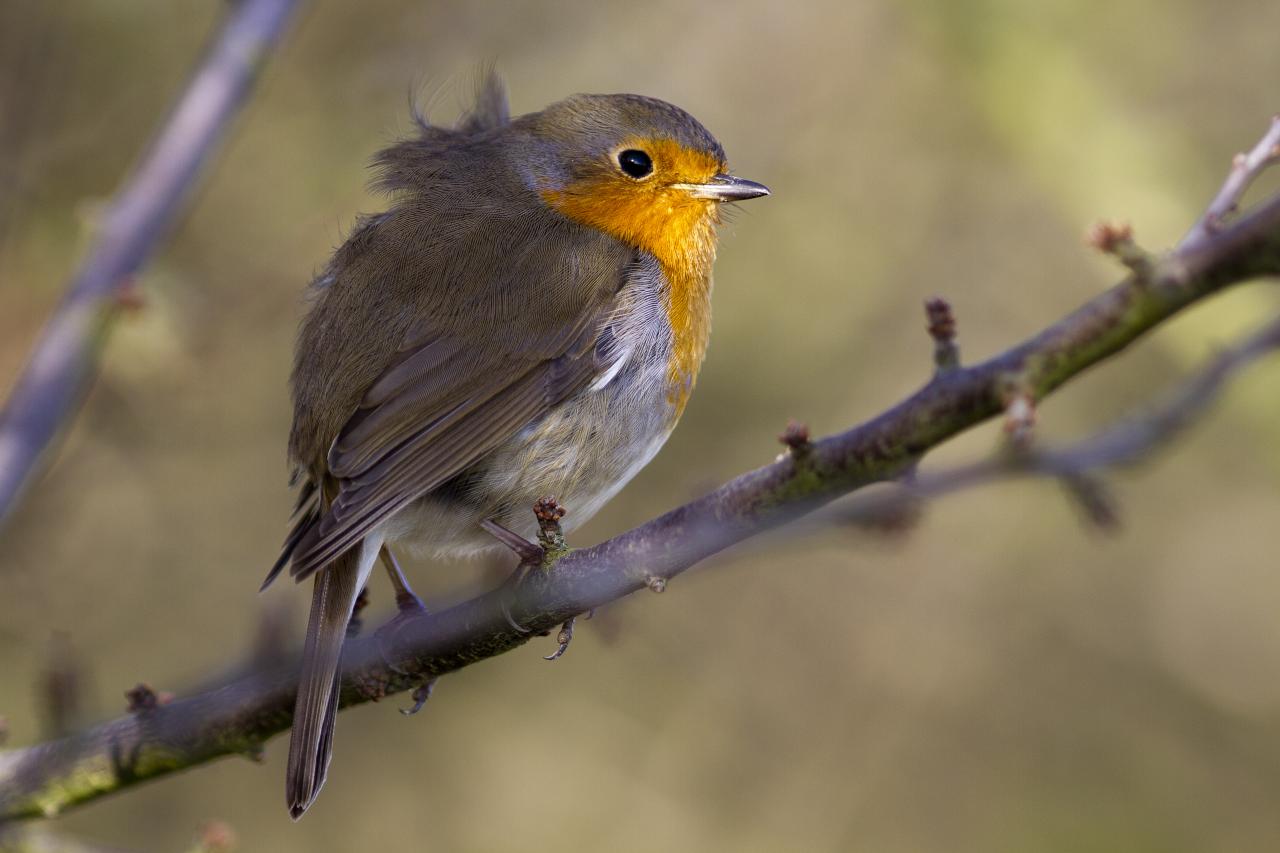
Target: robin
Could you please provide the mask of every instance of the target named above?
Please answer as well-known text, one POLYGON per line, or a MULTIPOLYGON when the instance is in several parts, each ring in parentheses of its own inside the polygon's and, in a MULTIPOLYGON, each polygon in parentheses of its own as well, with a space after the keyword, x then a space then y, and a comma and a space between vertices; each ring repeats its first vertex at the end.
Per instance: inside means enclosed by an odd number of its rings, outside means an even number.
POLYGON ((661 100, 635 95, 575 95, 535 113, 510 119, 503 84, 492 74, 480 87, 476 103, 451 130, 419 120, 420 132, 377 155, 375 187, 393 196, 391 209, 362 219, 309 288, 313 303, 300 329, 291 381, 295 413, 288 447, 302 488, 293 525, 264 589, 287 564, 296 580, 313 579, 313 592, 285 780, 288 807, 295 821, 311 806, 326 777, 338 700, 338 665, 354 603, 378 561, 386 565, 402 608, 420 608, 389 549, 454 559, 498 547, 481 525, 489 520, 532 538, 535 521, 529 507, 542 495, 555 494, 571 509, 570 524, 586 521, 656 455, 685 409, 708 343, 713 264, 721 205, 767 195, 767 187, 729 174, 722 145, 690 114, 661 100))

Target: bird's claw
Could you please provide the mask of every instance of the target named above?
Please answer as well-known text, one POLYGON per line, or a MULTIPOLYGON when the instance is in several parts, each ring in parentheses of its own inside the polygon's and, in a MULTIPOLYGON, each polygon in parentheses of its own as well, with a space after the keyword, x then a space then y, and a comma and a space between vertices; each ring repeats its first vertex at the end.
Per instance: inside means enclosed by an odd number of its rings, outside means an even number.
POLYGON ((412 616, 428 614, 426 606, 417 595, 406 589, 406 590, 397 594, 395 600, 397 608, 397 619, 402 615, 412 616))
POLYGON ((501 605, 502 614, 509 626, 518 633, 523 634, 530 633, 530 629, 518 623, 511 614, 508 603, 504 601, 501 605))
POLYGON ((562 626, 557 636, 558 648, 552 655, 544 656, 544 660, 551 661, 559 659, 567 650, 573 638, 576 617, 570 617, 562 626))
POLYGON ((412 695, 414 703, 412 707, 399 709, 401 714, 407 716, 412 716, 419 712, 424 706, 431 696, 439 676, 430 678, 417 687, 412 695))
MULTIPOLYGON (((511 614, 511 602, 535 568, 548 568, 567 551, 560 522, 567 512, 552 496, 540 498, 534 505, 533 510, 539 526, 537 543, 530 542, 493 519, 483 520, 480 525, 500 542, 512 550, 520 559, 519 564, 504 585, 505 593, 500 603, 502 615, 511 628, 520 634, 530 634, 530 629, 520 624, 511 614)), ((572 635, 572 618, 562 629, 560 635, 561 649, 551 659, 557 658, 564 652, 572 635)))
POLYGON ((374 638, 378 645, 383 663, 392 671, 401 676, 410 674, 393 662, 393 655, 388 653, 395 650, 395 635, 404 627, 413 620, 428 614, 427 609, 417 597, 410 594, 410 600, 406 599, 403 603, 401 597, 397 596, 397 613, 374 632, 374 638))
POLYGON ((511 604, 522 585, 536 564, 529 561, 522 561, 503 584, 505 591, 500 606, 502 614, 507 622, 517 633, 524 634, 530 633, 530 629, 525 627, 515 620, 511 612, 511 604))

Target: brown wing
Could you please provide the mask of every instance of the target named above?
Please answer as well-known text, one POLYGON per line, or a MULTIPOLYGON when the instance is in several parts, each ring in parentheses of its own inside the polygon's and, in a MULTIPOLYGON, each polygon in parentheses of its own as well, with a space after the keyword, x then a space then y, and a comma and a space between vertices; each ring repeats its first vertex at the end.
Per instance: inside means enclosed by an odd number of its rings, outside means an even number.
MULTIPOLYGON (((436 240, 430 259, 440 268, 422 269, 422 256, 404 259, 419 286, 404 288, 396 300, 416 316, 383 371, 365 388, 354 413, 343 423, 330 444, 321 477, 327 481, 325 504, 300 516, 270 579, 292 558, 291 574, 300 580, 330 562, 403 507, 452 478, 586 384, 597 373, 594 346, 621 286, 633 253, 606 237, 549 214, 534 228, 525 216, 519 226, 495 237, 474 222, 464 226, 452 223, 448 245, 436 240), (440 276, 440 282, 423 287, 424 276, 440 276)), ((348 335, 329 336, 336 346, 349 346, 348 335)), ((358 303, 346 302, 342 310, 353 311, 358 303)), ((331 369, 341 372, 341 359, 331 369)), ((405 243, 404 233, 392 242, 405 243)))
MULTIPOLYGON (((596 371, 592 349, 596 323, 586 322, 573 340, 565 341, 562 354, 530 364, 528 360, 512 358, 503 363, 458 362, 455 369, 466 365, 468 381, 448 383, 450 393, 439 393, 441 382, 409 383, 396 394, 357 411, 332 446, 328 467, 338 483, 338 492, 327 512, 299 538, 290 573, 300 579, 331 561, 362 539, 368 532, 414 500, 452 478, 589 381, 596 371)), ((452 346, 461 355, 466 348, 456 341, 438 340, 407 356, 407 362, 419 354, 452 346)))

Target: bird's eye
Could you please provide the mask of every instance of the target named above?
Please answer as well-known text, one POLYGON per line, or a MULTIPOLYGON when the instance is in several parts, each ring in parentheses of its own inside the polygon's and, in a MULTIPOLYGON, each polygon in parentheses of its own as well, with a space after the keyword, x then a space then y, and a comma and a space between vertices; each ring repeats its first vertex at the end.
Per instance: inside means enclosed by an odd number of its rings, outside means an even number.
POLYGON ((636 149, 628 149, 619 153, 618 162, 620 169, 629 176, 636 179, 641 179, 652 173, 653 169, 652 159, 646 152, 636 149))

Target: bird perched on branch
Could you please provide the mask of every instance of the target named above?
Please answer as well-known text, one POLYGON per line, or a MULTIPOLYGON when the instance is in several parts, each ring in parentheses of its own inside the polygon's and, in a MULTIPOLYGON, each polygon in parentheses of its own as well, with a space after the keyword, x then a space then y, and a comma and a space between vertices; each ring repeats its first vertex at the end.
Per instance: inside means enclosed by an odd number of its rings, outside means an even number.
POLYGON ((480 88, 475 106, 451 129, 421 123, 419 134, 377 155, 377 187, 394 197, 389 211, 362 219, 311 286, 313 304, 301 327, 292 377, 294 416, 289 447, 302 486, 294 525, 264 587, 287 565, 297 581, 312 577, 314 586, 287 768, 287 803, 295 820, 311 805, 326 777, 338 700, 338 663, 353 604, 380 558, 391 575, 401 608, 421 607, 405 582, 389 547, 445 558, 474 554, 498 544, 480 525, 488 520, 532 537, 535 521, 529 507, 542 495, 555 494, 570 508, 569 523, 586 521, 656 454, 685 408, 708 343, 713 262, 721 204, 768 195, 766 187, 728 174, 724 150, 703 125, 674 105, 638 95, 576 95, 531 114, 510 119, 502 83, 491 74, 480 88))

